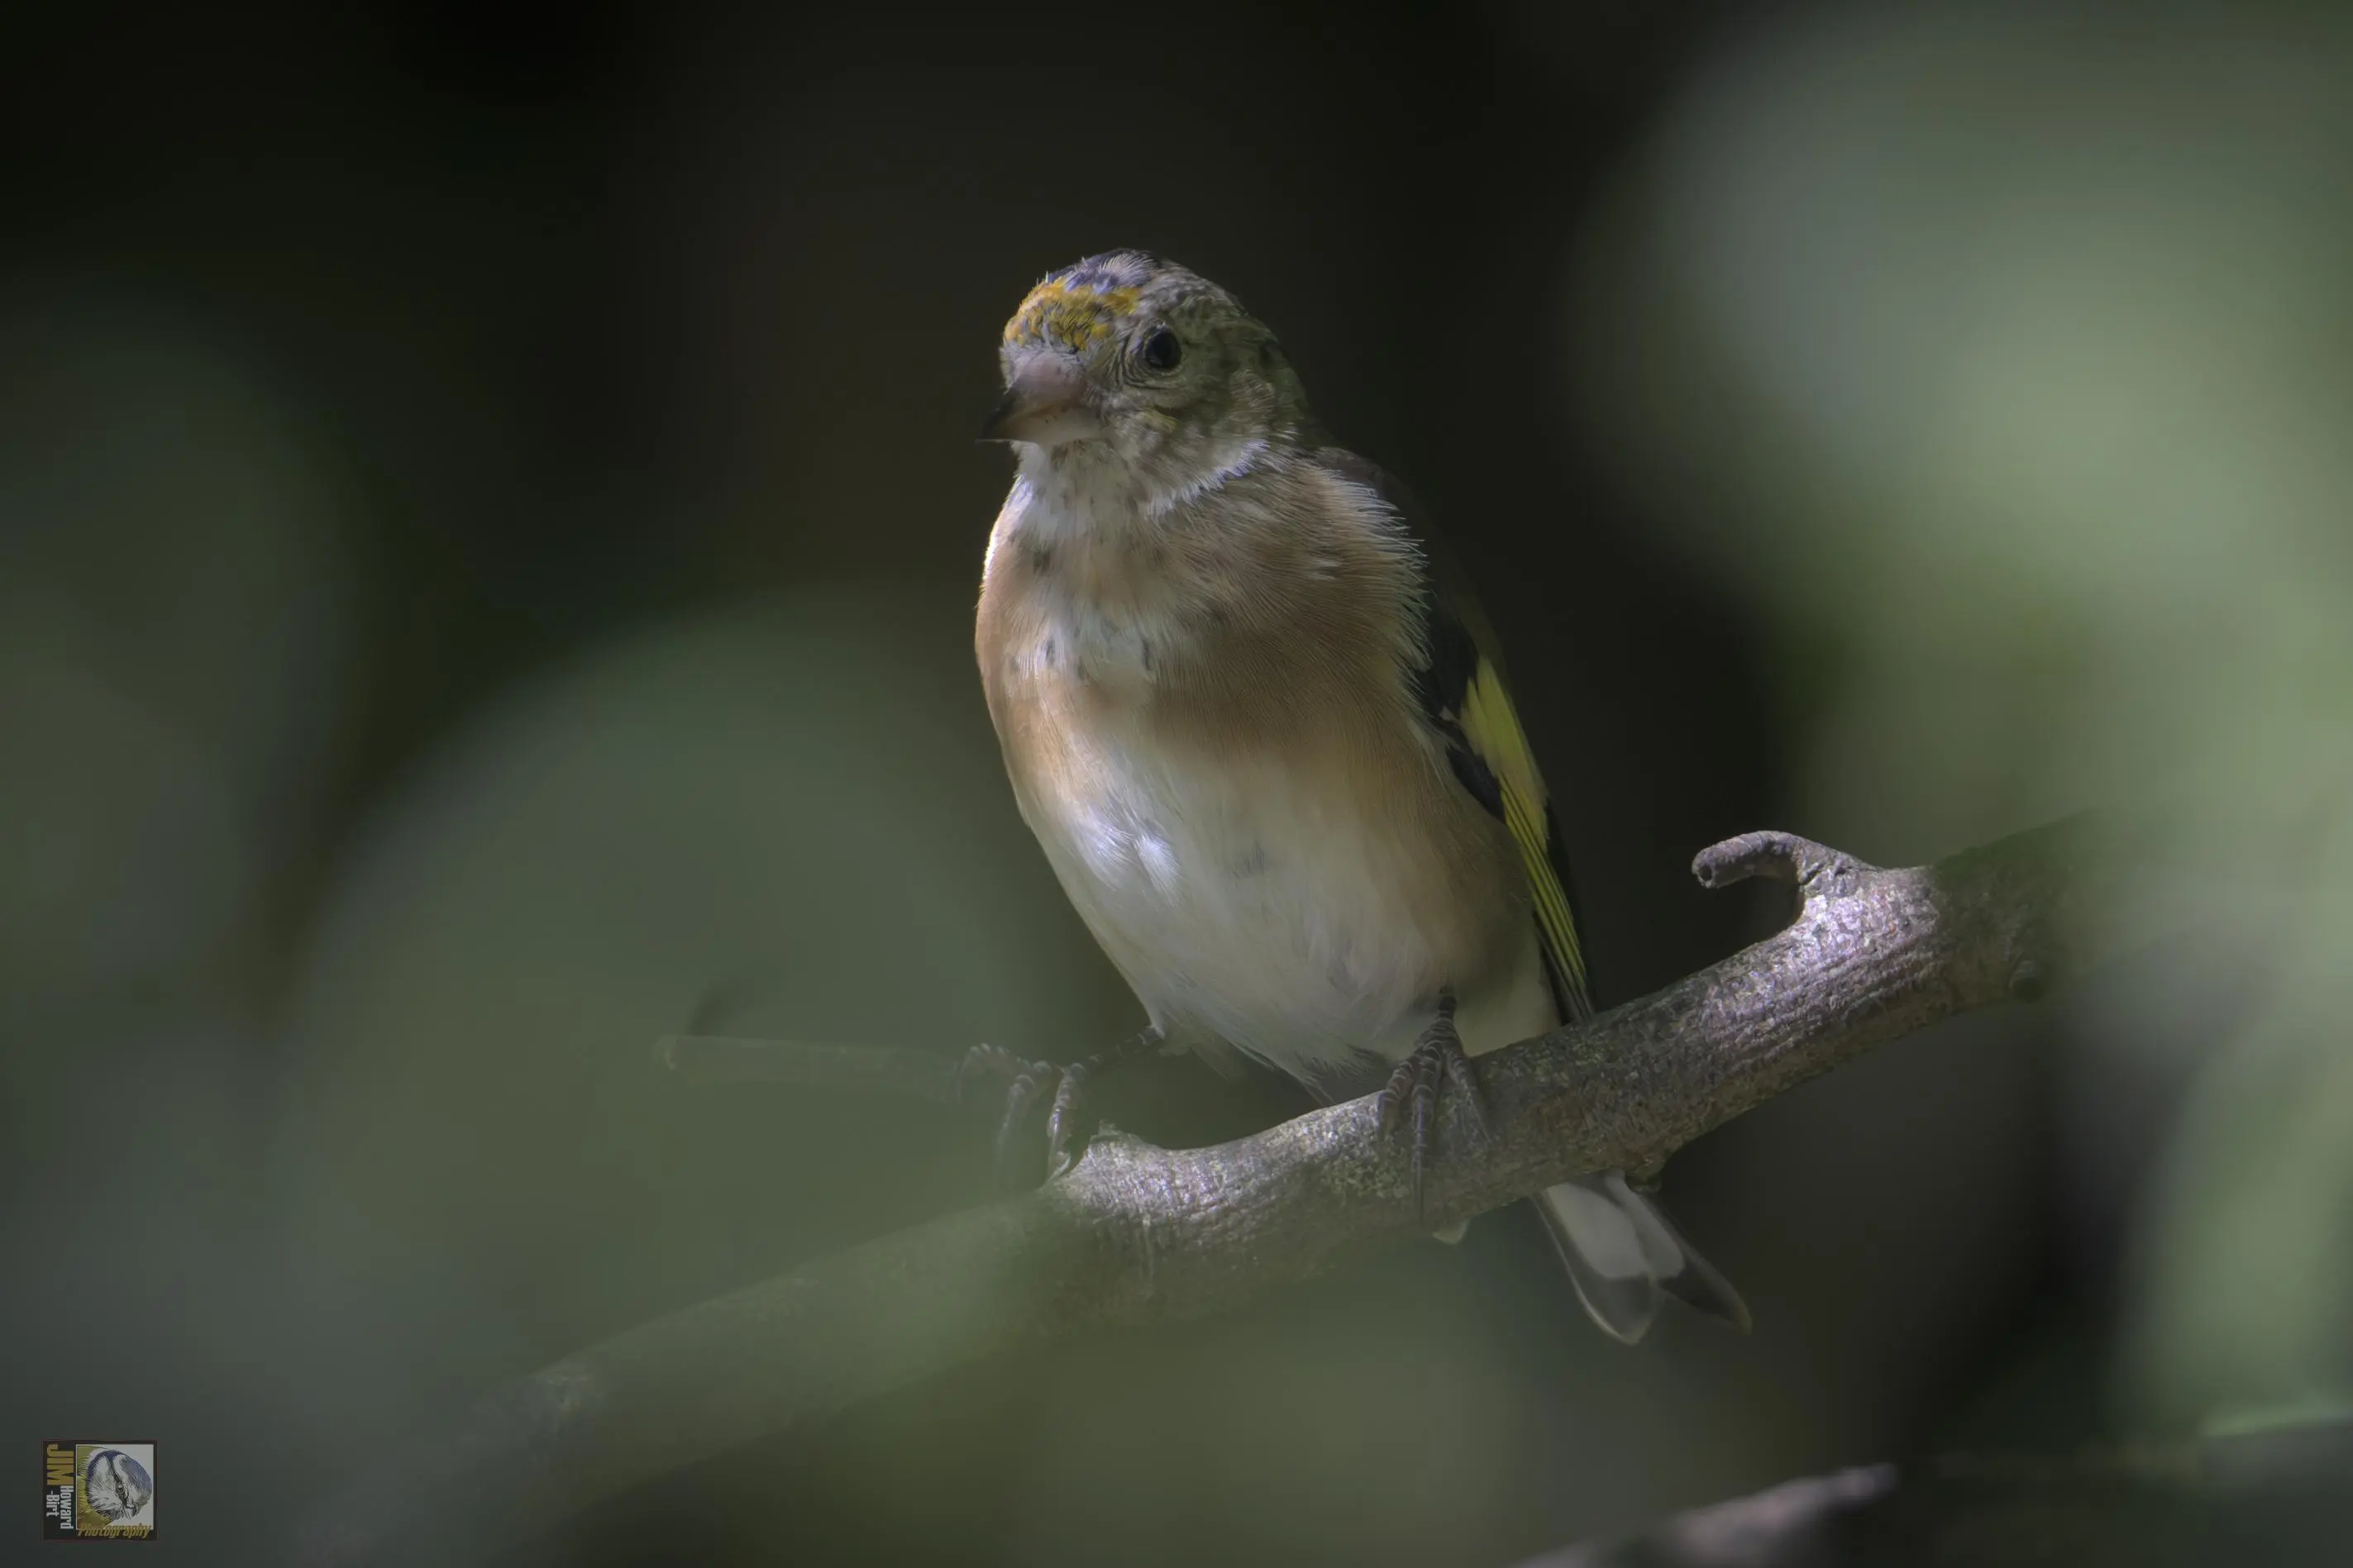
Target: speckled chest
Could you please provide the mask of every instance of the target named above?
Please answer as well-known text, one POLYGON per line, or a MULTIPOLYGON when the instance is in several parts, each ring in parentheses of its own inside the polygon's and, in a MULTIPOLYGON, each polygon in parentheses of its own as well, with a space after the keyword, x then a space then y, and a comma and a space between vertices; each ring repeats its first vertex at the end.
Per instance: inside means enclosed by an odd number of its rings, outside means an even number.
POLYGON ((1454 784, 1411 706, 1382 608, 1333 601, 1389 589, 1370 571, 1201 574, 1182 559, 1130 558, 1119 572, 1074 554, 1068 535, 1024 535, 1019 516, 1000 521, 981 605, 980 657, 1016 795, 1072 902, 1157 1021, 1180 1036, 1208 1034, 1309 1078, 1355 1055, 1401 1053, 1440 985, 1475 985, 1514 965, 1525 938, 1525 907, 1493 826, 1454 784), (1255 591, 1282 596, 1271 605, 1231 596, 1255 591))

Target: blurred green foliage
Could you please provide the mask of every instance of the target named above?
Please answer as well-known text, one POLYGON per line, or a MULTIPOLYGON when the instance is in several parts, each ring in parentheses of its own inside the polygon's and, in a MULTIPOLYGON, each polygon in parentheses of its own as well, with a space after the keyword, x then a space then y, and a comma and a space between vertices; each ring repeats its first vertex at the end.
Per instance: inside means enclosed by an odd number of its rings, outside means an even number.
MULTIPOLYGON (((972 447, 1002 315, 1042 269, 1111 245, 1155 246, 1232 286, 1280 330, 1333 427, 1422 490, 1486 588, 1563 812, 1605 1000, 1624 999, 1727 951, 1771 913, 1689 885, 1694 848, 1761 825, 1910 863, 2082 806, 2159 795, 2207 803, 2189 877, 2149 889, 2157 924, 2197 930, 2049 1009, 1962 1020, 1770 1105, 1678 1160, 1670 1195, 1759 1313, 1747 1342, 1676 1322, 1639 1356, 1590 1334, 1534 1229, 1497 1215, 1459 1249, 1409 1248, 1239 1314, 973 1370, 623 1500, 539 1550, 544 1561, 1029 1560, 1050 1554, 1487 1563, 1799 1473, 1946 1442, 2044 1445, 2345 1400, 2353 1383, 2347 754, 2353 707, 2347 26, 2332 11, 2221 5, 2123 13, 1923 7, 1514 7, 1316 25, 1213 8, 1191 26, 1251 39, 1202 80, 1144 13, 1089 18, 1115 91, 1008 91, 1000 18, 844 15, 369 10, 348 29, 226 15, 110 23, 65 8, 12 19, 0 84, 45 151, 3 168, 16 245, 0 279, 0 1323, 21 1343, 103 1342, 119 1353, 16 1357, 0 1404, 48 1431, 141 1430, 172 1450, 174 1531, 194 1560, 236 1561, 259 1448, 294 1495, 578 1342, 987 1194, 986 1119, 873 1101, 677 1089, 646 1058, 714 988, 743 981, 739 1031, 1074 1056, 1136 1022, 1013 813, 969 664, 969 611, 1002 458, 972 447)), ((1170 1142, 1230 1136, 1297 1108, 1290 1089, 1162 1062, 1104 1091, 1107 1116, 1170 1142)))
POLYGON ((2126 1411, 2178 1424, 2221 1407, 2353 1390, 2353 1090, 2344 984, 2353 950, 2346 789, 2353 759, 2353 359, 2342 352, 2353 290, 2353 107, 2339 89, 2353 60, 2353 26, 2337 12, 2181 7, 2138 18, 1945 5, 1890 15, 1840 8, 1758 37, 1699 77, 1595 237, 1577 322, 1601 349, 1587 367, 1584 404, 1623 437, 1630 474, 1658 496, 1687 557, 1725 577, 1778 627, 1780 703, 1802 740, 1795 801, 1815 833, 1863 853, 1916 858, 2086 805, 2170 798, 2195 807, 2183 872, 2147 892, 2196 931, 2198 984, 2168 1001, 2206 1026, 2188 1058, 2143 996, 2102 993, 2071 1013, 2073 1137, 2092 1143, 2120 1108, 2165 1116, 2135 1080, 2187 1080, 2179 1115, 2148 1128, 2148 1181, 2103 1220, 2135 1226, 2118 1392, 2126 1411))

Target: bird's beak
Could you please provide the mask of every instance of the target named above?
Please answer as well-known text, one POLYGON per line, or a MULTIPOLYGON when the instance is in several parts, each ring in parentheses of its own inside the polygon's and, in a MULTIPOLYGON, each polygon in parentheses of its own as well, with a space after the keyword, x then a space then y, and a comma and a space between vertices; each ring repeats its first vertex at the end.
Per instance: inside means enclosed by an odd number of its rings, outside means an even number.
POLYGON ((1057 352, 1034 354, 1017 366, 1001 400, 982 428, 981 440, 1020 441, 1048 447, 1093 436, 1101 430, 1100 417, 1082 401, 1086 381, 1082 367, 1070 355, 1057 352))

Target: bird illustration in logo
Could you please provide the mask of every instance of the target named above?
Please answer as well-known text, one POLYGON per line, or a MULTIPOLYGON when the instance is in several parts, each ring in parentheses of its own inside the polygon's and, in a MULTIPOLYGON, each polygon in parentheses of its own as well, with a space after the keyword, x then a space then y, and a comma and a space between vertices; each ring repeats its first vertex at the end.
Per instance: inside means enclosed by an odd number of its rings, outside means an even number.
POLYGON ((153 1477, 138 1460, 116 1449, 107 1448, 91 1455, 85 1468, 83 1498, 89 1509, 116 1525, 134 1520, 146 1507, 153 1493, 153 1477))

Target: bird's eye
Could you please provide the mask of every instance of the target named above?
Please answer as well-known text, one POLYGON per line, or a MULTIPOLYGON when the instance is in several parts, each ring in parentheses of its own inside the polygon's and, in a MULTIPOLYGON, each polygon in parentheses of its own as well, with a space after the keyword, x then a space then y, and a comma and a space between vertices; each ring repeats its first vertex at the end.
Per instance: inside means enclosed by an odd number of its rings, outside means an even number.
POLYGON ((1141 350, 1141 359, 1147 367, 1156 372, 1167 372, 1175 369, 1180 362, 1182 355, 1181 344, 1174 332, 1165 326, 1155 329, 1145 340, 1141 350))

